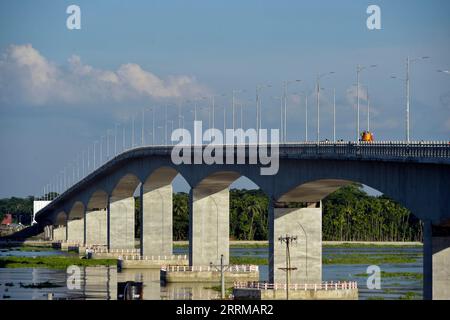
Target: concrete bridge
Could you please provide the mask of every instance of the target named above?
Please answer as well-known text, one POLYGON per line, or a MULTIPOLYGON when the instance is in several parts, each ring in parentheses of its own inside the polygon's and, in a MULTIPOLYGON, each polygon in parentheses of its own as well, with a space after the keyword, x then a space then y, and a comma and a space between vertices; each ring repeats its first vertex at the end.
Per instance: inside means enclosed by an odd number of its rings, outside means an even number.
MULTIPOLYGON (((450 143, 396 143, 392 142, 358 143, 337 143, 292 143, 279 145, 279 170, 277 175, 260 175, 260 164, 185 164, 175 165, 171 160, 172 146, 141 147, 128 150, 118 155, 69 188, 36 214, 36 220, 42 228, 51 229, 56 239, 104 245, 111 249, 134 248, 135 208, 134 193, 138 190, 140 201, 141 226, 140 255, 172 255, 172 182, 177 174, 182 175, 191 187, 189 199, 189 265, 194 266, 217 264, 222 253, 228 263, 229 251, 229 186, 240 177, 245 176, 259 186, 269 198, 268 219, 269 241, 269 279, 271 283, 284 281, 284 273, 277 268, 285 266, 285 247, 277 241, 278 237, 287 233, 299 236, 297 243, 291 250, 291 263, 299 269, 292 272, 292 283, 319 283, 322 279, 322 229, 322 199, 339 188, 352 182, 358 182, 376 189, 402 204, 424 222, 424 299, 450 298, 450 143)), ((192 157, 201 149, 192 147, 192 157)), ((246 158, 250 146, 246 146, 246 158)))

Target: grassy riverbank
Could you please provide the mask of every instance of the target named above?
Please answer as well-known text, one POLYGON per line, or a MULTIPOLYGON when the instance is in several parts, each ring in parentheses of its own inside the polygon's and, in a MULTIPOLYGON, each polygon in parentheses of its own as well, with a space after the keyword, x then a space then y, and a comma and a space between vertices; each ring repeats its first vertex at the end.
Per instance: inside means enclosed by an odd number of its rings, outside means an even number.
MULTIPOLYGON (((336 254, 322 257, 322 263, 325 265, 348 264, 370 264, 392 264, 413 263, 421 257, 418 255, 387 254, 375 255, 359 254, 336 254)), ((243 264, 266 265, 268 264, 268 259, 264 258, 241 256, 238 257, 234 256, 230 256, 230 264, 243 264)))
MULTIPOLYGON (((421 248, 423 243, 417 242, 361 242, 327 241, 322 241, 322 248, 378 248, 382 247, 395 248, 421 248)), ((268 241, 230 241, 230 248, 268 248, 268 241)), ((174 241, 173 247, 176 248, 183 249, 188 248, 188 241, 174 241)))
POLYGON ((40 268, 61 269, 65 269, 71 265, 86 266, 117 265, 117 259, 83 259, 76 256, 47 256, 45 257, 0 257, 0 268, 40 268))

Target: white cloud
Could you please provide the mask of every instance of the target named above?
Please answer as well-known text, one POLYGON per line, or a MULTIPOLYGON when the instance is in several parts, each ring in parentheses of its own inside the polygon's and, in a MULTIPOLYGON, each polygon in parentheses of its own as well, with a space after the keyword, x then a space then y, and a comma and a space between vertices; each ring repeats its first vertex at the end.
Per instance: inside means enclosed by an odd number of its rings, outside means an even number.
POLYGON ((43 57, 38 50, 28 45, 12 45, 0 56, 0 94, 2 102, 15 103, 24 102, 30 105, 44 105, 92 103, 105 102, 121 102, 138 101, 142 99, 152 99, 169 98, 192 97, 209 93, 206 87, 198 83, 194 77, 184 75, 172 76, 163 79, 148 71, 143 69, 140 65, 132 63, 123 64, 116 70, 102 70, 89 65, 83 64, 80 57, 75 55, 69 58, 67 66, 59 66, 43 57))
MULTIPOLYGON (((350 86, 346 91, 346 97, 349 104, 353 106, 356 106, 357 102, 357 97, 358 93, 357 86, 350 86)), ((365 88, 361 86, 360 85, 359 91, 360 103, 363 101, 367 101, 367 92, 365 88)))

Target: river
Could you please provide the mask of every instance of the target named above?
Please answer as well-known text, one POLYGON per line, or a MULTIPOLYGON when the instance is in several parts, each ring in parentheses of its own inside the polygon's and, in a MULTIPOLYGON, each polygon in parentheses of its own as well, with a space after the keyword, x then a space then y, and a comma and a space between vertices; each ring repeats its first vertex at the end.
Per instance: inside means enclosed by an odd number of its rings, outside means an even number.
MULTIPOLYGON (((53 293, 53 299, 117 299, 117 282, 132 280, 144 282, 144 299, 213 299, 218 298, 219 293, 211 287, 220 285, 215 283, 208 284, 202 283, 175 283, 164 286, 160 285, 159 276, 159 270, 124 270, 118 273, 115 267, 97 266, 99 267, 80 267, 80 282, 71 282, 70 290, 68 286, 68 275, 65 270, 42 268, 0 268, 0 299, 14 299, 18 300, 41 299, 47 299, 48 293, 53 293), (41 288, 32 285, 41 284, 41 288)), ((410 258, 414 261, 391 263, 378 264, 382 271, 381 284, 381 289, 367 289, 367 263, 337 264, 324 264, 322 271, 323 281, 357 281, 359 289, 359 299, 422 299, 422 247, 392 247, 388 246, 372 247, 353 247, 324 247, 323 252, 324 259, 352 255, 374 257, 387 255, 410 258)), ((230 252, 231 256, 260 257, 267 257, 267 248, 247 248, 231 247, 230 252)), ((0 256, 21 256, 64 255, 68 253, 52 250, 35 252, 1 249, 0 256)), ((266 281, 268 276, 268 265, 260 265, 260 281, 266 281)), ((187 254, 187 248, 176 248, 173 253, 180 254, 187 254)))

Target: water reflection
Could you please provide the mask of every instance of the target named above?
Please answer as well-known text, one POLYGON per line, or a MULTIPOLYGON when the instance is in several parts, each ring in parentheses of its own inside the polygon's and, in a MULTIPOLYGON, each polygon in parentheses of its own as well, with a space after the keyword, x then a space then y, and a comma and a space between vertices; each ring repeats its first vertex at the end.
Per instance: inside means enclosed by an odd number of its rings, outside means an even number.
MULTIPOLYGON (((121 272, 117 272, 116 267, 97 266, 99 267, 80 267, 80 288, 69 289, 67 283, 71 275, 64 270, 58 270, 42 268, 0 268, 0 299, 17 299, 21 300, 38 299, 47 299, 48 293, 54 293, 54 299, 98 299, 102 300, 117 299, 117 282, 134 281, 143 282, 143 299, 150 300, 170 299, 187 300, 217 299, 220 293, 210 288, 220 283, 170 283, 164 286, 160 285, 160 275, 158 269, 126 269, 121 272)), ((323 265, 323 281, 358 281, 360 299, 380 298, 389 299, 395 299, 413 293, 416 299, 422 298, 422 281, 420 277, 382 277, 382 288, 378 290, 368 290, 366 286, 367 277, 365 274, 368 264, 353 264, 349 265, 323 265)), ((421 274, 422 270, 421 248, 395 248, 384 247, 380 248, 324 248, 323 256, 342 254, 363 254, 368 255, 393 254, 417 258, 412 262, 380 265, 382 271, 392 273, 405 272, 417 274, 421 274)), ((260 257, 267 256, 267 248, 231 248, 231 255, 239 256, 260 257)), ((40 252, 9 251, 0 253, 4 255, 16 255, 25 256, 62 254, 58 251, 40 252)), ((268 266, 263 264, 260 268, 260 281, 268 280, 268 266)), ((185 250, 178 250, 179 254, 185 250)))

